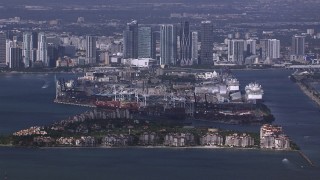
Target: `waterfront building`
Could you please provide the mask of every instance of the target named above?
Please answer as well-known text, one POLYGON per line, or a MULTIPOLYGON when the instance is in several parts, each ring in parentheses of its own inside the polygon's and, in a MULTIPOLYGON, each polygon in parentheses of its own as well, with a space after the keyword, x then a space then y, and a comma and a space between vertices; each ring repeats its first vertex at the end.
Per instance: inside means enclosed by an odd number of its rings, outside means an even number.
POLYGON ((196 65, 197 63, 198 65, 198 43, 199 45, 198 38, 198 32, 194 31, 193 33, 192 31, 192 40, 191 44, 192 48, 191 46, 192 51, 191 49, 192 53, 191 51, 192 64, 196 65))
POLYGON ((213 65, 213 26, 211 22, 212 21, 203 21, 201 24, 201 39, 200 58, 200 64, 203 65, 213 65))
POLYGON ((176 29, 175 25, 169 24, 165 24, 167 25, 161 25, 160 28, 160 65, 176 65, 177 55, 177 38, 176 29))
POLYGON ((181 66, 192 65, 192 56, 191 58, 192 52, 192 42, 190 29, 189 24, 190 23, 186 21, 186 22, 181 23, 179 36, 180 38, 179 45, 180 43, 180 49, 179 56, 180 64, 181 66))
POLYGON ((49 64, 48 60, 47 47, 47 38, 45 34, 46 33, 40 32, 38 35, 38 45, 37 56, 37 60, 38 62, 42 62, 43 65, 47 67, 49 64))
POLYGON ((268 124, 266 124, 262 126, 260 130, 260 146, 261 148, 272 149, 279 149, 281 150, 286 149, 290 149, 290 140, 288 136, 284 135, 282 131, 282 127, 268 124))
POLYGON ((23 59, 24 67, 27 68, 31 67, 32 63, 34 59, 33 54, 34 56, 33 51, 33 36, 31 32, 24 32, 23 35, 23 59))
POLYGON ((112 134, 110 134, 102 138, 102 145, 107 146, 127 146, 132 143, 133 138, 129 135, 119 134, 121 135, 112 134))
POLYGON ((169 133, 171 134, 167 134, 164 139, 164 145, 166 146, 181 147, 188 146, 196 144, 195 143, 194 135, 189 133, 169 133))
POLYGON ((158 139, 158 135, 157 137, 156 133, 152 132, 152 133, 145 132, 139 136, 139 143, 142 145, 155 145, 158 139))
POLYGON ((79 139, 76 139, 75 141, 75 145, 78 146, 88 147, 92 147, 96 145, 96 141, 94 137, 88 136, 83 136, 79 139))
POLYGON ((0 66, 4 66, 8 65, 6 63, 6 34, 4 32, 0 32, 0 66))
POLYGON ((231 135, 226 136, 225 143, 226 146, 237 147, 247 147, 254 146, 254 139, 249 135, 245 134, 239 135, 236 133, 231 135))
POLYGON ((278 135, 282 133, 282 128, 283 127, 274 125, 268 124, 264 124, 260 129, 260 138, 265 137, 263 136, 268 136, 273 134, 278 135))
POLYGON ((141 26, 138 29, 138 58, 151 58, 153 57, 152 53, 153 44, 151 43, 155 42, 152 40, 153 36, 152 28, 151 27, 141 26))
POLYGON ((212 134, 209 133, 205 135, 200 138, 200 144, 203 145, 208 145, 212 146, 213 145, 222 146, 223 144, 223 137, 220 135, 216 133, 212 134))
POLYGON ((123 52, 124 58, 138 58, 138 33, 139 29, 138 26, 138 22, 135 20, 127 24, 126 29, 123 33, 123 37, 124 47, 123 52))
POLYGON ((241 65, 244 64, 244 47, 245 41, 243 40, 237 39, 233 39, 235 40, 229 40, 228 43, 228 61, 234 63, 241 65))
POLYGON ((86 52, 86 64, 87 64, 91 65, 96 63, 96 37, 92 36, 86 36, 86 46, 85 44, 86 52))

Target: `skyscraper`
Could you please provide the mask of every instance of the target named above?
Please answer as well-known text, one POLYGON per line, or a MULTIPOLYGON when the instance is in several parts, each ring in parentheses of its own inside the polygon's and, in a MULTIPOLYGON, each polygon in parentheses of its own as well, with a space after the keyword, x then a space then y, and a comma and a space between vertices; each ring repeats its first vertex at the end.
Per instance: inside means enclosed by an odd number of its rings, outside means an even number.
POLYGON ((248 56, 253 55, 257 54, 256 53, 256 40, 252 39, 248 39, 247 41, 246 39, 246 43, 244 49, 245 47, 245 51, 246 51, 248 56))
POLYGON ((291 54, 293 55, 300 56, 304 56, 305 54, 305 38, 304 36, 300 36, 296 35, 292 37, 292 45, 291 54))
POLYGON ((86 64, 90 64, 91 65, 96 63, 96 38, 93 36, 86 36, 86 64))
POLYGON ((159 32, 154 32, 153 30, 152 35, 152 41, 151 45, 152 43, 151 54, 151 58, 153 59, 157 59, 157 50, 156 52, 157 40, 159 38, 157 38, 159 35, 158 36, 159 32))
POLYGON ((23 63, 25 68, 31 67, 31 63, 33 62, 33 37, 31 32, 24 32, 23 35, 23 63))
POLYGON ((59 47, 56 45, 50 43, 49 45, 48 43, 48 59, 49 63, 48 66, 51 67, 56 67, 56 61, 57 61, 59 57, 58 50, 59 47))
POLYGON ((180 65, 183 66, 188 65, 192 65, 191 54, 192 56, 191 47, 192 45, 190 29, 189 24, 189 22, 183 22, 182 24, 181 22, 180 33, 180 53, 179 51, 180 65))
POLYGON ((5 66, 6 64, 6 34, 4 32, 0 32, 0 66, 5 66))
POLYGON ((11 47, 10 50, 10 57, 9 68, 17 69, 20 68, 23 60, 22 55, 22 49, 18 47, 11 47))
POLYGON ((228 43, 228 60, 231 62, 241 65, 244 63, 244 49, 245 41, 243 40, 237 39, 233 39, 235 40, 229 40, 228 43))
POLYGON ((10 66, 11 55, 10 50, 13 46, 13 44, 14 44, 12 40, 8 39, 6 39, 6 43, 5 45, 6 49, 5 53, 6 59, 5 64, 8 66, 10 66))
POLYGON ((160 28, 160 65, 174 65, 176 64, 177 56, 177 39, 176 28, 175 26, 171 24, 166 24, 168 25, 161 25, 160 28))
POLYGON ((205 65, 212 65, 213 63, 213 26, 211 22, 212 21, 203 21, 201 24, 201 41, 200 60, 200 64, 205 65))
POLYGON ((40 62, 40 61, 42 62, 44 66, 48 66, 49 64, 48 60, 47 47, 47 41, 45 33, 41 32, 38 35, 38 44, 37 57, 37 61, 40 62))
POLYGON ((275 59, 280 58, 280 40, 274 39, 269 39, 269 55, 270 59, 275 59))
POLYGON ((141 58, 152 58, 152 40, 152 36, 153 36, 151 27, 142 26, 138 28, 138 57, 141 58))
POLYGON ((138 58, 138 22, 135 20, 127 24, 126 30, 123 32, 124 44, 123 55, 124 53, 124 58, 138 58))
POLYGON ((193 64, 198 64, 198 32, 194 31, 193 33, 192 31, 192 44, 191 42, 192 46, 192 60, 193 64))
POLYGON ((263 61, 268 60, 280 58, 280 41, 276 39, 262 39, 260 40, 261 54, 261 58, 263 61))

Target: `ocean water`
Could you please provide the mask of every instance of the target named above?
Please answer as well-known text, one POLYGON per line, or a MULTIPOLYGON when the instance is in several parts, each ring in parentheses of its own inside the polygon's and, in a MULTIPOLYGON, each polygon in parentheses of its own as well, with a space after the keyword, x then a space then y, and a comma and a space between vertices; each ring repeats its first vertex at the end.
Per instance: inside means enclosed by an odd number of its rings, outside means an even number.
MULTIPOLYGON (((243 87, 250 82, 258 82, 263 86, 265 93, 265 103, 269 106, 276 118, 275 124, 282 125, 286 133, 301 147, 303 151, 318 167, 311 167, 297 152, 282 152, 251 150, 219 149, 175 149, 153 148, 125 148, 115 149, 89 148, 79 149, 75 148, 65 149, 10 148, 0 147, 0 179, 4 179, 5 175, 9 179, 46 179, 50 180, 61 179, 282 179, 320 179, 320 112, 317 106, 304 95, 288 78, 291 72, 284 70, 240 71, 233 71, 243 87)), ((84 111, 84 108, 55 104, 52 101, 54 97, 54 75, 24 74, 0 75, 0 134, 8 134, 20 129, 34 125, 43 125, 66 118, 74 114, 84 111)), ((230 129, 237 129, 258 132, 259 126, 243 126, 216 124, 212 123, 212 126, 230 129)), ((65 75, 71 79, 73 75, 65 75)))

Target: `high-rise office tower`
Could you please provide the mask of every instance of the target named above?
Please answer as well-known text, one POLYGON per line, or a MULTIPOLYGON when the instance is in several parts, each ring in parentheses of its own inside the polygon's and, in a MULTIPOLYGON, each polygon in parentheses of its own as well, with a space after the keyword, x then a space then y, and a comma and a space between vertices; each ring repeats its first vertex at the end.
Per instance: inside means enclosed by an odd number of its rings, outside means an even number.
POLYGON ((193 33, 192 31, 192 53, 191 57, 192 55, 192 60, 193 64, 198 64, 198 32, 194 31, 193 33))
POLYGON ((237 39, 233 39, 235 40, 229 40, 228 43, 228 60, 231 62, 241 65, 244 63, 244 54, 245 50, 244 49, 245 41, 243 40, 237 39))
POLYGON ((267 39, 261 39, 260 42, 261 53, 260 56, 262 60, 266 60, 267 59, 269 55, 268 54, 269 40, 267 39))
POLYGON ((6 64, 6 34, 4 32, 0 32, 0 66, 5 66, 6 64))
POLYGON ((31 67, 31 63, 33 62, 33 37, 31 32, 24 32, 23 35, 23 63, 25 68, 31 67))
POLYGON ((127 24, 126 30, 123 33, 124 43, 124 47, 123 51, 124 58, 138 58, 138 33, 139 29, 138 26, 138 22, 135 20, 127 24))
POLYGON ((86 52, 86 64, 90 64, 91 65, 96 63, 96 37, 92 36, 86 36, 86 46, 85 44, 86 52))
POLYGON ((47 41, 45 33, 41 32, 38 35, 38 45, 37 56, 37 60, 38 62, 42 62, 45 67, 46 65, 46 68, 49 64, 48 60, 47 47, 47 41))
POLYGON ((32 32, 32 37, 33 47, 34 49, 38 49, 38 32, 32 32))
POLYGON ((191 54, 192 56, 192 42, 191 35, 190 31, 189 22, 183 22, 182 24, 181 22, 180 33, 180 43, 179 41, 180 47, 179 57, 180 59, 180 65, 184 66, 187 65, 192 65, 191 54))
POLYGON ((157 50, 156 52, 157 40, 159 38, 157 38, 159 34, 159 32, 152 32, 152 41, 151 45, 152 43, 151 54, 151 58, 153 59, 157 59, 157 50))
POLYGON ((56 67, 56 61, 58 60, 59 56, 59 47, 56 45, 50 43, 49 45, 48 43, 48 55, 49 67, 56 67))
POLYGON ((200 59, 200 64, 205 65, 212 65, 213 63, 213 26, 211 22, 212 21, 203 21, 201 24, 201 40, 200 59))
POLYGON ((247 51, 246 55, 248 56, 257 54, 256 53, 256 40, 252 39, 250 39, 246 40, 245 48, 244 46, 246 53, 247 51))
POLYGON ((176 28, 175 26, 171 24, 166 24, 168 25, 161 25, 160 28, 160 65, 176 65, 177 55, 177 39, 176 28))
POLYGON ((300 36, 296 35, 292 37, 292 45, 291 54, 293 55, 300 56, 304 56, 305 54, 305 38, 304 36, 300 36))
POLYGON ((152 42, 152 31, 151 27, 141 26, 138 29, 138 58, 152 58, 152 47, 153 49, 152 42))
POLYGON ((10 50, 10 57, 9 68, 17 69, 20 68, 23 62, 22 53, 22 49, 18 47, 11 47, 10 50))
POLYGON ((262 39, 260 40, 261 54, 261 59, 265 61, 266 60, 268 60, 280 58, 280 41, 276 39, 262 39))

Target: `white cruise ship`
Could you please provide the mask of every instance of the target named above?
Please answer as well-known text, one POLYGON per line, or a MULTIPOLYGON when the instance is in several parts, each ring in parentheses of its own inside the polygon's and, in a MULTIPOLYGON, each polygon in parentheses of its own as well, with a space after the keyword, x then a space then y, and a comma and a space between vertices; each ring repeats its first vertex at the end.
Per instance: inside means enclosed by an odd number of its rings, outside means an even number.
POLYGON ((263 97, 264 92, 261 86, 262 85, 260 85, 256 83, 251 83, 245 87, 246 95, 246 99, 249 100, 261 100, 263 97))

